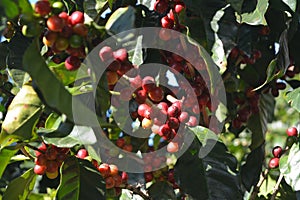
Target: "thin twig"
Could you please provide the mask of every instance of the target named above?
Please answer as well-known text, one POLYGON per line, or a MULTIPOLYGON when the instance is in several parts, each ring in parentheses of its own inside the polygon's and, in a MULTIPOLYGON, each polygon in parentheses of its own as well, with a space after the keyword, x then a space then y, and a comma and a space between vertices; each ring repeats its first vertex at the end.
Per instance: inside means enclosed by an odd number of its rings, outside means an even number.
POLYGON ((273 189, 273 193, 271 199, 271 200, 275 200, 276 197, 279 190, 279 186, 284 176, 282 173, 281 173, 276 183, 276 184, 273 189))
POLYGON ((260 179, 256 186, 255 187, 252 193, 251 194, 250 198, 248 199, 250 200, 254 200, 259 192, 260 188, 265 180, 266 180, 266 178, 269 172, 269 169, 267 169, 262 173, 261 174, 260 179))
POLYGON ((140 196, 144 199, 149 200, 153 199, 146 194, 136 187, 132 186, 134 185, 126 184, 124 188, 129 190, 133 192, 134 194, 138 194, 140 196))

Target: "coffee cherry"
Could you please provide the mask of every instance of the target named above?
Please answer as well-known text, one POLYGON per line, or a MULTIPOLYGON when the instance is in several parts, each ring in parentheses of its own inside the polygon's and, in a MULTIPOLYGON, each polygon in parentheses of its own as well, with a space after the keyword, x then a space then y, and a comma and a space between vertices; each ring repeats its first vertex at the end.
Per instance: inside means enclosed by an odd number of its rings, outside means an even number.
POLYGON ((167 123, 168 123, 168 126, 172 129, 177 129, 178 128, 180 124, 178 119, 174 117, 170 117, 167 123))
POLYGON ((159 0, 155 2, 154 6, 154 10, 159 13, 162 14, 166 12, 168 8, 168 1, 164 0, 159 0))
POLYGON ((288 136, 286 140, 286 146, 290 148, 290 146, 291 148, 293 144, 297 142, 297 140, 298 140, 296 136, 288 136))
POLYGON ((116 145, 120 148, 121 148, 125 145, 125 141, 124 138, 119 138, 118 140, 117 138, 116 145))
POLYGON ((61 12, 60 14, 59 12, 59 16, 58 14, 59 18, 61 18, 63 20, 64 24, 67 24, 68 23, 69 15, 65 12, 61 12))
POLYGON ((286 131, 287 135, 290 136, 296 136, 297 138, 298 134, 298 131, 296 127, 289 127, 286 131))
POLYGON ((180 13, 181 11, 185 9, 185 5, 182 3, 177 4, 175 5, 175 9, 174 9, 176 13, 180 13))
POLYGON ((149 105, 145 104, 140 104, 138 108, 138 114, 142 117, 150 119, 151 109, 151 107, 149 105))
POLYGON ((58 1, 57 1, 53 3, 52 6, 52 13, 58 14, 58 13, 62 12, 64 8, 64 4, 62 2, 58 1))
POLYGON ((35 165, 34 168, 34 173, 38 175, 43 175, 44 174, 46 170, 46 166, 44 165, 35 165))
POLYGON ((54 15, 50 17, 47 21, 47 25, 48 29, 54 32, 61 32, 64 26, 63 20, 59 17, 56 15, 54 15))
POLYGON ((167 112, 169 117, 178 117, 180 114, 180 109, 176 106, 173 105, 169 107, 167 112))
POLYGON ((159 129, 159 134, 160 136, 166 138, 167 140, 170 135, 171 135, 172 131, 168 124, 166 124, 162 125, 159 129))
POLYGON ((169 33, 170 32, 165 29, 161 29, 159 33, 159 38, 164 41, 167 41, 171 39, 171 34, 169 33))
POLYGON ((145 182, 151 182, 153 180, 153 176, 152 172, 147 172, 145 173, 144 174, 145 182))
POLYGON ((190 115, 189 120, 186 124, 189 126, 193 127, 198 125, 197 122, 197 118, 195 116, 191 116, 190 115))
POLYGON ((55 42, 58 36, 58 34, 56 32, 48 31, 44 34, 43 41, 43 42, 46 46, 51 47, 55 42))
POLYGON ((72 71, 76 70, 81 66, 81 62, 79 58, 75 56, 69 56, 65 61, 65 68, 70 71, 72 71))
POLYGON ((110 189, 115 187, 115 179, 114 181, 113 177, 110 176, 105 179, 106 185, 106 189, 110 189))
POLYGON ((135 92, 136 96, 135 98, 136 102, 138 102, 140 104, 146 103, 145 102, 147 98, 147 92, 144 90, 137 90, 139 91, 135 92))
POLYGON ((107 79, 108 85, 115 85, 118 81, 118 74, 115 72, 111 71, 107 71, 106 73, 106 77, 107 79))
POLYGON ((57 150, 55 148, 51 147, 52 148, 48 148, 45 154, 45 155, 48 161, 49 160, 55 160, 58 154, 57 150))
POLYGON ((134 147, 130 144, 125 144, 122 149, 125 151, 132 152, 133 148, 134 147))
POLYGON ((118 72, 117 71, 121 68, 121 63, 119 61, 115 60, 111 63, 110 63, 108 67, 106 68, 110 71, 118 72))
POLYGON ((62 37, 58 37, 55 42, 54 45, 56 50, 57 49, 59 51, 64 51, 68 48, 69 44, 69 42, 67 38, 62 37))
POLYGON ((276 158, 271 158, 269 162, 269 168, 273 169, 278 167, 279 165, 279 158, 275 157, 276 158))
POLYGON ((77 157, 81 159, 83 159, 89 155, 87 150, 85 149, 80 149, 77 153, 77 157))
POLYGON ((123 183, 126 183, 128 180, 128 174, 126 172, 122 172, 121 178, 123 183))
POLYGON ((111 60, 112 60, 113 56, 113 52, 111 48, 112 47, 106 46, 105 46, 99 51, 99 55, 100 59, 104 62, 111 60))
POLYGON ((48 160, 46 164, 47 169, 45 170, 48 172, 52 173, 58 171, 59 166, 56 160, 48 160))
POLYGON ((46 175, 49 179, 53 179, 57 178, 59 173, 58 174, 58 169, 57 171, 51 172, 46 171, 46 175))
POLYGON ((112 176, 115 182, 114 188, 115 187, 119 187, 122 183, 122 177, 119 175, 115 175, 113 176, 112 176))
POLYGON ((73 32, 83 37, 87 36, 88 34, 88 28, 85 24, 81 23, 79 23, 73 26, 73 32))
POLYGON ((272 153, 274 157, 280 158, 282 154, 282 148, 279 146, 277 146, 273 148, 272 153))
POLYGON ((171 141, 167 146, 167 151, 170 153, 175 153, 179 150, 179 146, 177 142, 173 142, 171 141))
POLYGON ((74 11, 76 12, 73 12, 69 18, 69 23, 73 26, 79 23, 84 23, 84 15, 83 13, 79 11, 74 11))
POLYGON ((44 0, 40 1, 37 1, 34 8, 34 11, 43 17, 47 15, 51 12, 51 9, 50 4, 48 0, 44 0))
POLYGON ((163 110, 167 112, 168 108, 168 104, 165 102, 159 102, 161 103, 157 104, 157 108, 160 110, 163 110))
POLYGON ((110 170, 110 166, 106 163, 102 163, 98 168, 98 170, 103 177, 105 178, 111 175, 109 174, 111 173, 110 170))
POLYGON ((118 173, 119 171, 117 166, 113 164, 111 164, 110 166, 109 164, 110 170, 110 175, 113 176, 118 175, 118 173))
POLYGON ((120 48, 122 49, 119 49, 113 52, 113 57, 117 60, 121 62, 124 62, 128 60, 128 54, 126 49, 124 48, 120 48))
POLYGON ((38 165, 46 165, 47 161, 47 159, 45 155, 46 154, 42 154, 38 155, 35 159, 35 164, 38 165))
POLYGON ((189 121, 189 114, 186 112, 181 112, 181 113, 178 118, 178 119, 181 123, 185 123, 189 121))
POLYGON ((150 129, 152 125, 153 124, 151 119, 144 118, 142 121, 142 127, 145 129, 150 129))
POLYGON ((147 76, 143 78, 142 83, 142 88, 147 92, 148 92, 155 88, 156 87, 154 78, 150 76, 147 76))
POLYGON ((81 36, 75 34, 71 36, 69 40, 70 45, 72 48, 76 48, 80 47, 83 43, 83 40, 81 36))
POLYGON ((173 28, 174 24, 174 21, 171 19, 167 17, 169 16, 164 16, 161 20, 161 26, 164 28, 173 28))
POLYGON ((164 92, 162 88, 160 87, 156 87, 154 88, 150 91, 149 91, 148 95, 151 100, 155 102, 159 102, 163 100, 164 96, 164 92))

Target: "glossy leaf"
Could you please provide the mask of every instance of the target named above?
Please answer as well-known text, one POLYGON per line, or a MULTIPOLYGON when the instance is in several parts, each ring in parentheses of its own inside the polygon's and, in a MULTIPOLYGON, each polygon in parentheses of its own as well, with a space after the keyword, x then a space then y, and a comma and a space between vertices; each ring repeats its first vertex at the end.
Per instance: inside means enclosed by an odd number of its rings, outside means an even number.
POLYGON ((36 177, 37 175, 33 172, 33 168, 27 171, 21 176, 11 181, 6 190, 3 196, 3 200, 26 200, 28 195, 32 191, 35 184, 36 177))
POLYGON ((61 182, 58 188, 56 198, 58 200, 65 200, 74 199, 78 200, 95 199, 105 199, 105 195, 106 191, 105 186, 105 182, 103 178, 99 172, 89 161, 77 158, 73 156, 67 159, 62 166, 61 171, 61 182))
POLYGON ((31 85, 24 85, 18 94, 14 98, 12 102, 8 108, 7 114, 2 124, 2 128, 0 138, 0 143, 5 144, 8 140, 12 138, 16 139, 27 140, 33 137, 33 129, 42 111, 43 107, 41 102, 37 94, 34 90, 31 85))
POLYGON ((135 21, 135 10, 132 6, 128 6, 128 7, 119 8, 111 15, 106 24, 105 27, 107 31, 113 34, 117 34, 124 31, 129 30, 135 27, 134 23, 135 21))
POLYGON ((107 5, 107 0, 84 0, 83 4, 85 13, 90 17, 93 19, 97 19, 95 18, 99 17, 99 13, 100 13, 105 10, 103 10, 103 9, 105 5, 106 3, 107 5))
POLYGON ((2 0, 0 3, 0 4, 4 9, 5 13, 7 17, 12 19, 12 18, 16 17, 19 13, 19 10, 17 4, 15 2, 8 0, 2 0))
POLYGON ((300 172, 299 174, 300 168, 300 148, 299 143, 295 143, 291 148, 288 154, 284 154, 280 159, 280 163, 279 167, 280 171, 284 176, 286 182, 291 186, 294 191, 299 191, 300 189, 300 172))
POLYGON ((239 17, 238 18, 239 23, 246 23, 250 25, 265 25, 267 24, 266 20, 264 16, 267 10, 268 6, 268 1, 266 0, 261 0, 257 2, 256 8, 253 12, 249 13, 244 13, 239 17))
POLYGON ((139 65, 143 64, 143 57, 142 42, 143 37, 142 36, 138 36, 136 44, 134 51, 134 53, 132 59, 132 64, 136 65, 137 66, 141 66, 139 65))
POLYGON ((30 76, 25 72, 21 70, 16 69, 13 69, 9 70, 9 73, 11 78, 15 85, 16 83, 17 87, 21 88, 23 85, 23 84, 27 83, 30 79, 30 76))
MULTIPOLYGON (((195 148, 193 146, 179 158, 175 166, 175 176, 180 183, 181 189, 185 191, 195 199, 203 200, 206 199, 241 199, 242 197, 241 190, 239 182, 239 178, 236 170, 237 166, 237 161, 234 156, 228 153, 226 148, 224 144, 218 142, 205 158, 200 159, 197 154, 192 154, 195 148)), ((207 140, 208 143, 212 142, 214 143, 216 141, 207 140)))
POLYGON ((300 112, 300 88, 296 88, 298 89, 295 89, 292 91, 286 94, 286 98, 290 105, 299 112, 300 112))
POLYGON ((1 162, 0 169, 0 178, 1 178, 7 165, 9 164, 11 158, 17 153, 18 149, 13 149, 10 147, 7 147, 0 149, 0 158, 1 162))
POLYGON ((154 200, 163 200, 172 199, 176 199, 176 196, 173 189, 172 185, 171 185, 167 182, 166 182, 160 181, 162 182, 157 182, 151 185, 148 189, 149 194, 152 198, 154 200))
POLYGON ((265 145, 263 143, 262 145, 255 149, 251 151, 251 153, 247 155, 246 161, 245 164, 242 165, 241 170, 241 176, 242 182, 247 191, 250 192, 251 188, 256 185, 259 180, 259 179, 261 172, 264 159, 265 152, 264 149, 265 145))
POLYGON ((21 9, 22 13, 29 13, 33 12, 33 9, 29 1, 30 0, 18 0, 19 6, 21 9))

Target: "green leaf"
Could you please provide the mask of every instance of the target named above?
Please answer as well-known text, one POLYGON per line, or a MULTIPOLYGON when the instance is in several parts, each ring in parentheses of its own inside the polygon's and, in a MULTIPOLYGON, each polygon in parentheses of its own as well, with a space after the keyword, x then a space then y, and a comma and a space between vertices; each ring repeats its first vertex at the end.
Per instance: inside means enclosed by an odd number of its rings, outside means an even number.
POLYGON ((248 121, 247 124, 248 129, 252 132, 252 141, 250 147, 252 150, 257 148, 262 144, 264 143, 265 139, 265 135, 267 131, 267 123, 273 118, 273 114, 275 105, 275 101, 273 96, 270 94, 262 94, 260 95, 259 106, 259 113, 251 115, 251 116, 248 121))
POLYGON ((84 0, 83 5, 85 13, 91 18, 93 19, 97 19, 96 18, 103 9, 105 5, 106 3, 107 5, 107 0, 84 0))
POLYGON ((208 140, 216 140, 217 142, 218 138, 217 136, 214 132, 207 128, 202 126, 198 126, 194 127, 189 127, 189 128, 196 136, 203 146, 205 146, 208 140))
POLYGON ((135 50, 134 48, 134 53, 132 59, 132 64, 136 65, 137 66, 141 66, 139 65, 143 64, 143 57, 142 42, 143 36, 141 35, 142 36, 138 36, 136 43, 135 50))
MULTIPOLYGON (((228 153, 225 145, 219 142, 218 142, 205 158, 200 159, 197 154, 192 153, 196 147, 192 145, 189 150, 184 153, 177 161, 175 168, 175 177, 180 185, 181 189, 186 192, 190 195, 195 199, 203 200, 210 199, 242 199, 242 195, 239 180, 238 174, 236 170, 237 166, 237 161, 234 156, 228 153)), ((208 143, 214 143, 215 141, 211 140, 207 140, 208 143)))
POLYGON ((148 189, 148 192, 152 199, 155 200, 163 200, 172 199, 176 199, 176 196, 173 189, 172 185, 170 185, 170 183, 162 181, 152 184, 148 189))
POLYGON ((105 195, 106 191, 105 186, 105 182, 103 178, 99 172, 89 161, 77 158, 74 156, 66 159, 61 169, 61 182, 58 188, 57 193, 57 197, 56 195, 57 200, 65 200, 74 199, 78 200, 97 199, 105 199, 105 195))
POLYGON ((42 104, 37 94, 34 90, 31 85, 24 85, 21 89, 19 93, 15 96, 12 102, 8 108, 8 111, 4 120, 2 124, 2 128, 0 138, 0 143, 2 143, 2 146, 5 146, 7 141, 12 138, 16 139, 27 140, 33 137, 34 133, 33 129, 43 109, 42 104))
MULTIPOLYGON (((96 137, 91 127, 81 126, 77 126, 75 125, 70 133, 63 135, 58 135, 58 133, 53 133, 56 134, 52 137, 50 137, 50 133, 44 136, 43 137, 43 138, 46 143, 53 144, 59 147, 69 147, 69 148, 73 147, 78 144, 82 145, 89 144, 94 144, 96 141, 96 137)), ((63 129, 61 134, 64 134, 63 129)), ((68 128, 68 130, 66 132, 70 130, 68 128)))
POLYGON ((292 91, 286 94, 286 99, 291 106, 292 107, 298 111, 299 113, 300 111, 300 88, 296 88, 298 89, 295 89, 292 91))
POLYGON ((21 70, 15 69, 11 69, 9 70, 8 70, 10 77, 16 86, 20 88, 26 83, 30 80, 30 76, 25 72, 21 70))
POLYGON ((265 14, 267 10, 268 6, 268 0, 259 0, 256 6, 256 8, 253 12, 249 13, 244 13, 237 17, 240 24, 245 23, 251 25, 267 25, 266 19, 265 18, 265 14))
POLYGON ((105 26, 105 29, 112 34, 117 34, 124 31, 129 30, 134 28, 135 26, 134 21, 135 23, 135 11, 134 7, 130 6, 127 7, 119 8, 110 16, 105 26))
POLYGON ((299 142, 297 143, 295 143, 291 148, 288 154, 284 154, 280 159, 280 163, 279 167, 280 171, 284 176, 286 182, 291 186, 294 191, 299 191, 300 189, 300 172, 299 174, 300 168, 300 149, 299 142))
POLYGON ((0 158, 1 162, 0 169, 0 178, 2 177, 3 173, 6 168, 6 167, 9 163, 11 158, 18 152, 18 149, 13 149, 10 147, 5 147, 0 150, 0 158))
POLYGON ((34 81, 37 86, 39 93, 43 98, 44 102, 50 107, 59 112, 65 114, 70 121, 74 121, 73 109, 73 105, 75 105, 78 112, 86 114, 79 120, 83 124, 90 124, 96 121, 95 118, 95 114, 89 109, 79 100, 77 98, 73 98, 71 94, 67 90, 64 86, 55 76, 48 67, 40 54, 38 47, 38 41, 35 40, 27 49, 24 55, 23 61, 23 65, 24 69, 28 72, 34 81))
POLYGON ((17 5, 14 1, 8 0, 1 0, 0 3, 0 7, 1 5, 4 9, 5 13, 8 18, 12 18, 11 19, 16 17, 19 13, 19 9, 17 5))
POLYGON ((28 195, 32 191, 35 184, 36 179, 36 175, 33 171, 33 168, 27 171, 21 176, 11 181, 6 190, 3 196, 3 200, 26 200, 28 195))
POLYGON ((29 1, 27 0, 18 0, 19 6, 21 8, 21 12, 24 13, 32 13, 33 11, 33 9, 29 1))

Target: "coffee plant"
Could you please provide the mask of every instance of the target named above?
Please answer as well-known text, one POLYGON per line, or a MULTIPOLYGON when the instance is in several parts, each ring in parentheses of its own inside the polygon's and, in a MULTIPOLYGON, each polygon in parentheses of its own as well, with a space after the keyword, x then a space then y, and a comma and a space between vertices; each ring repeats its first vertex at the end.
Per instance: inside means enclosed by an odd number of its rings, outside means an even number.
POLYGON ((60 200, 129 199, 194 199, 198 200, 215 199, 235 200, 240 199, 300 199, 300 50, 300 3, 295 0, 250 0, 246 1, 196 0, 0 0, 0 7, 0 113, 0 200, 29 200, 56 199, 60 200))

